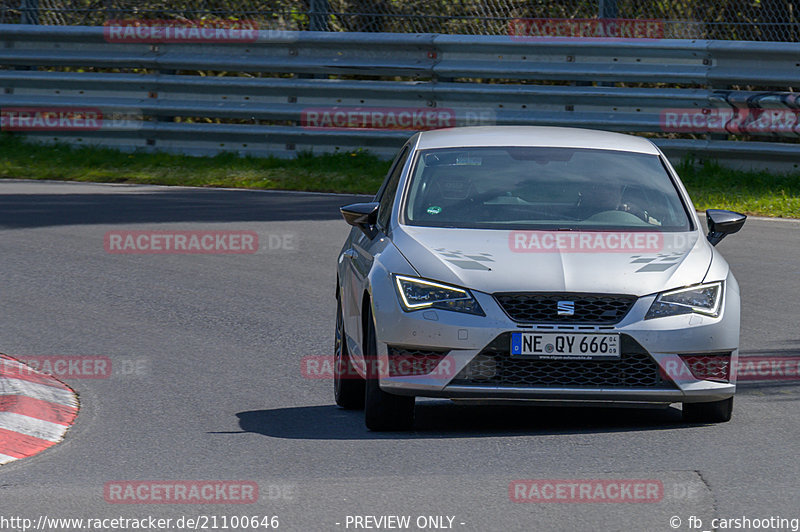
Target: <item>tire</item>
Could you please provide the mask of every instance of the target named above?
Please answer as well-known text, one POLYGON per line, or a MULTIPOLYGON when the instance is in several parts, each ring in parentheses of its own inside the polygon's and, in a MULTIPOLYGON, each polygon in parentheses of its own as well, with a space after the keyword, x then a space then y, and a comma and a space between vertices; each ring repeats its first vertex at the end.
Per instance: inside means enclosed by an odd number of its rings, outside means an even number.
POLYGON ((717 423, 727 422, 732 418, 733 401, 733 397, 720 401, 697 403, 683 403, 683 410, 682 412, 683 420, 688 422, 717 423))
POLYGON ((411 396, 403 396, 387 393, 380 389, 377 359, 377 351, 375 329, 371 314, 367 315, 364 347, 367 366, 367 377, 365 389, 365 424, 370 431, 402 431, 409 430, 413 427, 415 398, 411 396))
POLYGON ((355 410, 364 408, 365 392, 365 382, 354 369, 351 362, 344 332, 343 317, 340 301, 337 297, 337 306, 334 353, 334 394, 336 404, 342 408, 355 410))

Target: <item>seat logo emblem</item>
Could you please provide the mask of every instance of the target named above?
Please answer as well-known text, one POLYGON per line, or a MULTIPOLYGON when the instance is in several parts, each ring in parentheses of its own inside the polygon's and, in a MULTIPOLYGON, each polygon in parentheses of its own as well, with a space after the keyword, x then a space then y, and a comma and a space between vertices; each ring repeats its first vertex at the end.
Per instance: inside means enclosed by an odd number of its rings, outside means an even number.
POLYGON ((557 311, 558 315, 569 316, 574 315, 575 311, 575 305, 574 301, 558 301, 557 306, 557 311))

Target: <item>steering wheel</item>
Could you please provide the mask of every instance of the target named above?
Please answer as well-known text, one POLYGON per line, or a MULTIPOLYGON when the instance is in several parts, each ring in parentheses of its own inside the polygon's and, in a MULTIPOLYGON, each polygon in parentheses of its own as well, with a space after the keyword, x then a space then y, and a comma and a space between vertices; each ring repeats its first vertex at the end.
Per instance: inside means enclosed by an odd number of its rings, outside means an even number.
POLYGON ((636 204, 632 203, 621 203, 616 210, 632 214, 647 223, 650 223, 650 219, 649 215, 647 211, 636 204))

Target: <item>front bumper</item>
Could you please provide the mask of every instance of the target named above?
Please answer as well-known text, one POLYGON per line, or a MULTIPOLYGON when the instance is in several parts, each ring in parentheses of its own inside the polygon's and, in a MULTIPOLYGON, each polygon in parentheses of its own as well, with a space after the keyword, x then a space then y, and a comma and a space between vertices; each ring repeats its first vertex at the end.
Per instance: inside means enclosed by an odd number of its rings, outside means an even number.
POLYGON ((655 298, 654 294, 639 298, 622 321, 614 325, 600 326, 574 325, 521 325, 511 320, 491 295, 472 291, 487 315, 482 317, 448 311, 434 310, 402 311, 391 283, 373 283, 373 297, 380 368, 391 368, 397 347, 445 352, 436 370, 426 374, 399 375, 381 371, 380 388, 393 394, 483 401, 508 400, 591 403, 637 403, 666 404, 676 402, 702 402, 725 400, 735 393, 735 369, 738 358, 739 323, 739 296, 735 280, 730 277, 721 312, 717 318, 692 314, 645 320, 644 316, 655 298), (651 363, 656 376, 646 382, 580 382, 566 385, 555 378, 552 383, 540 379, 532 384, 519 385, 507 380, 464 379, 465 375, 489 349, 499 367, 510 355, 492 346, 511 332, 619 333, 644 364, 651 363), (726 353, 730 366, 729 382, 696 378, 681 356, 726 353))
POLYGON ((708 389, 688 391, 666 389, 639 389, 599 388, 593 389, 562 387, 503 387, 481 386, 448 386, 438 392, 427 390, 421 393, 405 386, 397 386, 381 381, 381 389, 400 395, 408 395, 454 399, 468 399, 480 402, 489 402, 503 399, 508 400, 586 404, 604 403, 615 404, 668 404, 678 402, 702 402, 724 400, 734 395, 736 385, 724 385, 720 383, 712 383, 718 386, 708 389))

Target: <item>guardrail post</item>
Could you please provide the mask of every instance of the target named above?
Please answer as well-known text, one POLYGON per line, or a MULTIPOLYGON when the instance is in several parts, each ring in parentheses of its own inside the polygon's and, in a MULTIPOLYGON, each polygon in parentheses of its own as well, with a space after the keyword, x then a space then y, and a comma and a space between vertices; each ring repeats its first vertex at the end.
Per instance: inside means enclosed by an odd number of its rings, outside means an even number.
MULTIPOLYGON (((309 31, 329 31, 328 21, 330 12, 329 0, 309 0, 309 31)), ((322 74, 296 74, 297 79, 327 79, 329 76, 322 74)), ((289 151, 296 149, 294 143, 287 143, 285 148, 289 151)), ((296 103, 297 99, 294 95, 289 97, 289 103, 296 103)), ((297 126, 301 124, 294 120, 293 125, 297 126)))
POLYGON ((20 5, 21 18, 20 21, 21 24, 39 24, 39 0, 21 0, 20 5))
POLYGON ((309 31, 328 31, 328 16, 330 10, 328 0, 310 0, 309 5, 309 31))
POLYGON ((598 0, 598 17, 602 19, 614 19, 618 17, 618 11, 617 0, 598 0))
MULTIPOLYGON (((603 19, 616 19, 618 16, 618 11, 617 0, 598 0, 598 18, 603 19)), ((614 83, 603 82, 599 82, 597 86, 605 86, 609 87, 614 86, 614 83)))

